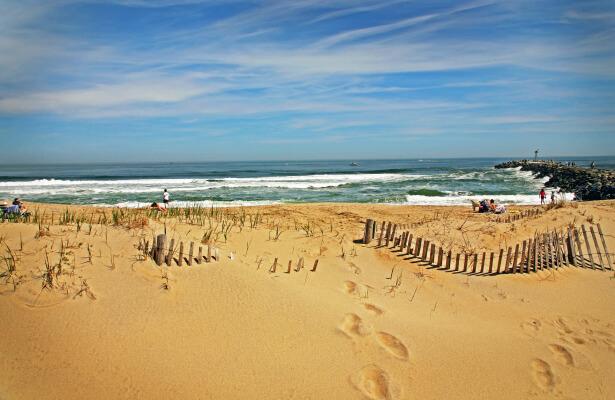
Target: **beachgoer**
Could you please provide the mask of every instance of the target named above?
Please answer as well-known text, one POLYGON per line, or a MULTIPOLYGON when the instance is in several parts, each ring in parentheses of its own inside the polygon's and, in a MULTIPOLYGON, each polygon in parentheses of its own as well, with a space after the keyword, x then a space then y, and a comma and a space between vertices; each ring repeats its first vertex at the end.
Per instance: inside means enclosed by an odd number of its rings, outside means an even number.
POLYGON ((497 214, 505 213, 506 211, 506 206, 502 204, 498 205, 497 205, 494 212, 497 214))
POLYGON ((20 206, 16 204, 13 204, 13 205, 6 207, 4 211, 5 214, 20 214, 20 206))
POLYGON ((153 202, 150 206, 150 208, 155 209, 162 212, 167 212, 167 209, 159 204, 155 202, 153 202))
POLYGON ((542 188, 539 194, 540 198, 541 205, 545 204, 546 194, 545 190, 546 189, 542 188))
POLYGON ((551 203, 556 203, 556 193, 557 192, 553 191, 551 193, 551 203))
POLYGON ((27 210, 26 205, 21 202, 18 204, 14 204, 5 208, 4 211, 4 215, 8 216, 12 214, 12 215, 16 215, 24 217, 28 217, 31 215, 30 214, 27 210))
POLYGON ((12 203, 12 205, 20 205, 21 203, 21 199, 19 198, 15 198, 12 203))
POLYGON ((170 195, 166 188, 165 187, 163 194, 163 203, 164 203, 166 207, 170 201, 170 195))
POLYGON ((489 206, 487 200, 483 200, 481 201, 480 202, 479 213, 484 213, 489 211, 489 206))
POLYGON ((490 210, 491 212, 495 212, 496 211, 496 207, 497 207, 493 199, 491 199, 489 204, 490 210))
POLYGON ((592 161, 590 166, 592 170, 593 169, 595 168, 595 163, 596 162, 592 161))

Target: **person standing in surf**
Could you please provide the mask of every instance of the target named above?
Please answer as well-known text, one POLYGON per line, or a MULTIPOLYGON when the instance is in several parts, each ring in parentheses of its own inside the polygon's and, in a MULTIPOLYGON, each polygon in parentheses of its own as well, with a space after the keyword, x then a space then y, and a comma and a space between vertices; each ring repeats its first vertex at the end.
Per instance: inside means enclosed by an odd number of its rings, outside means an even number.
POLYGON ((163 203, 165 204, 165 208, 168 207, 168 203, 170 202, 170 195, 166 188, 165 187, 163 194, 163 203))

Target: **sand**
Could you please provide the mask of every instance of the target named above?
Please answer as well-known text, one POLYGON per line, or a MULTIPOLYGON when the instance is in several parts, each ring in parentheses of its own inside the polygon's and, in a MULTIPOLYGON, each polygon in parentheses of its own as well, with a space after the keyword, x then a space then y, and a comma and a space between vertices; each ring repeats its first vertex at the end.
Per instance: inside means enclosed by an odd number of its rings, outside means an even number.
POLYGON ((366 217, 414 225, 410 231, 436 239, 443 245, 489 252, 539 232, 577 224, 600 223, 610 249, 615 249, 615 202, 591 202, 554 209, 513 223, 496 223, 493 216, 473 214, 469 207, 435 207, 335 204, 287 205, 243 209, 247 216, 243 228, 237 224, 215 241, 221 256, 217 262, 159 268, 151 259, 144 259, 137 245, 166 229, 169 237, 199 244, 209 227, 169 218, 122 224, 59 223, 58 217, 66 210, 77 215, 109 215, 110 210, 33 204, 29 209, 56 215, 54 223, 0 223, 0 271, 7 271, 9 250, 16 259, 16 271, 0 279, 0 399, 165 399, 169 398, 196 399, 478 399, 610 399, 615 398, 615 280, 612 273, 572 267, 527 274, 480 276, 439 271, 405 259, 393 251, 359 243, 366 217), (46 256, 53 267, 63 252, 62 270, 44 289, 46 256), (257 212, 262 220, 252 229, 249 221, 257 212), (305 268, 294 272, 299 257, 304 257, 305 268), (269 272, 276 257, 279 261, 275 272, 269 272), (317 258, 319 262, 316 272, 309 271, 317 258), (286 274, 289 259, 294 270, 286 274))

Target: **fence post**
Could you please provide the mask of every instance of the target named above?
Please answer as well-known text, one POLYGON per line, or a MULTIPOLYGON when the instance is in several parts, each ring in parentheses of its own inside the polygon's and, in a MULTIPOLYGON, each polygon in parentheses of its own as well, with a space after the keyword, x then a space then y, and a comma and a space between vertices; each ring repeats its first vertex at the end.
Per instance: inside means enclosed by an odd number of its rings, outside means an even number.
POLYGON ((385 221, 383 221, 381 227, 380 235, 379 238, 378 242, 378 246, 379 248, 382 244, 382 242, 385 230, 385 221))
POLYGON ((491 252, 490 254, 489 271, 487 271, 491 274, 493 271, 494 256, 494 252, 491 252))
POLYGON ((573 234, 575 238, 576 243, 578 252, 581 260, 581 266, 584 267, 585 267, 585 260, 579 236, 578 230, 575 228, 573 228, 573 234))
POLYGON ((595 233, 593 226, 590 225, 590 231, 598 256, 598 257, 600 264, 600 269, 604 271, 604 263, 600 249, 595 233))
POLYGON ((165 234, 160 234, 157 236, 156 247, 155 259, 157 266, 161 266, 163 261, 164 247, 165 249, 166 239, 167 239, 165 234))
POLYGON ((590 267, 593 269, 595 268, 594 263, 593 255, 590 246, 590 242, 589 242, 585 226, 583 225, 581 226, 582 230, 584 239, 586 246, 587 252, 589 259, 590 263, 590 267))
POLYGON ((407 245, 407 248, 406 255, 412 255, 412 245, 413 235, 414 234, 410 233, 407 245))
POLYGON ((179 251, 178 266, 180 266, 180 268, 183 264, 183 254, 184 246, 183 242, 184 241, 180 242, 179 251))
POLYGON ((566 240, 567 242, 568 262, 573 264, 572 265, 576 267, 576 255, 574 242, 571 228, 568 228, 567 233, 567 238, 566 240))
POLYGON ((613 268, 611 262, 610 254, 609 254, 604 236, 601 229, 600 224, 597 224, 597 228, 600 236, 601 237, 601 241, 603 245, 603 247, 607 260, 609 267, 610 270, 614 269, 613 268))
POLYGON ((168 266, 171 266, 172 264, 172 258, 174 249, 175 239, 171 239, 167 254, 166 253, 165 261, 168 266))

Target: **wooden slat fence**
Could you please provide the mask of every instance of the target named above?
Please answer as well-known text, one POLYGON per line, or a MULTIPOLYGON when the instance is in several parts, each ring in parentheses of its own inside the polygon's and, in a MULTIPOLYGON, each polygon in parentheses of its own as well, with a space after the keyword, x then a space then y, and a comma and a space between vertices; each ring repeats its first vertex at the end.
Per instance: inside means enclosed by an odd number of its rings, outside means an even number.
MULTIPOLYGON (((406 230, 407 225, 382 221, 376 248, 388 248, 412 259, 418 259, 437 269, 477 274, 527 273, 570 266, 604 271, 613 269, 611 258, 600 224, 590 225, 588 230, 583 224, 579 227, 571 226, 564 230, 544 232, 505 248, 500 248, 498 253, 453 253, 451 249, 446 249, 429 238, 425 238, 406 230)), ((368 219, 365 225, 363 243, 367 245, 377 236, 376 228, 378 225, 376 221, 368 219)))

